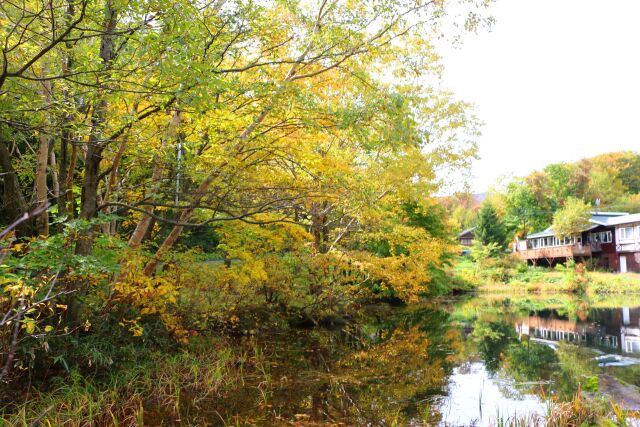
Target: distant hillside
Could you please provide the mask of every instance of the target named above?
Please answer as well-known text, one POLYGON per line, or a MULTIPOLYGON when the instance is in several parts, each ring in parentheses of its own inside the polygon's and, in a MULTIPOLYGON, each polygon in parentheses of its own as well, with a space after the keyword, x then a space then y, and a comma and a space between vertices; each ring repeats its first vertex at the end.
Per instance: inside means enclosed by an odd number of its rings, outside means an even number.
POLYGON ((479 193, 473 194, 474 199, 478 204, 482 204, 482 202, 486 199, 487 193, 485 192, 483 193, 479 193))

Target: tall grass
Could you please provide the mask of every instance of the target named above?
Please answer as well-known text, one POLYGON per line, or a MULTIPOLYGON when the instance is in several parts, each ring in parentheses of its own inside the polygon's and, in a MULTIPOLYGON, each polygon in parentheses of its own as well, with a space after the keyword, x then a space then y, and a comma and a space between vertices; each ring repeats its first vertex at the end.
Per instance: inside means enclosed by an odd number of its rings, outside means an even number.
POLYGON ((569 402, 560 402, 553 399, 547 399, 546 414, 530 414, 522 416, 502 416, 498 414, 491 424, 498 427, 549 427, 611 426, 625 427, 629 425, 630 414, 617 403, 610 401, 585 398, 580 388, 569 402))
POLYGON ((242 382, 240 376, 247 361, 258 367, 264 362, 255 356, 243 357, 222 346, 208 346, 170 355, 159 353, 142 364, 121 369, 102 380, 91 379, 78 372, 72 372, 67 376, 56 381, 51 389, 44 391, 31 391, 25 403, 8 406, 0 410, 0 426, 19 427, 36 425, 77 427, 94 426, 128 426, 157 425, 163 420, 179 421, 182 415, 198 408, 204 402, 220 397, 231 387, 242 382))

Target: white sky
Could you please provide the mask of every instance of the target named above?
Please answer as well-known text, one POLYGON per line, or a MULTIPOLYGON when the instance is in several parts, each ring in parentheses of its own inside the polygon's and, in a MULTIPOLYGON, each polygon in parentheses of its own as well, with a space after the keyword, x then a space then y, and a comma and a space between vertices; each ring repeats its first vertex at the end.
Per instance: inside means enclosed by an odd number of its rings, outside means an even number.
POLYGON ((483 30, 465 36, 463 46, 441 49, 445 69, 442 83, 459 98, 476 104, 476 113, 485 124, 479 144, 480 160, 474 164, 472 190, 482 193, 501 176, 513 174, 521 176, 554 162, 575 160, 606 152, 624 150, 640 150, 639 124, 640 78, 640 0, 497 0, 490 8, 490 14, 498 20, 490 32, 483 30))

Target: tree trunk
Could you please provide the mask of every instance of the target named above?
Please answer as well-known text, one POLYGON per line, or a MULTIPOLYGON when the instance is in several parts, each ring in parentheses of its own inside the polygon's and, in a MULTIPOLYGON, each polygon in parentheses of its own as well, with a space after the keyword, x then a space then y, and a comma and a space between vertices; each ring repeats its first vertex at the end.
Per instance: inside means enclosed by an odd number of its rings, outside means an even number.
POLYGON ((65 184, 66 192, 65 196, 67 205, 66 209, 70 220, 76 216, 76 210, 75 199, 73 191, 74 176, 78 158, 77 141, 72 143, 72 148, 71 155, 66 175, 66 182, 65 184))
MULTIPOLYGON (((102 154, 108 142, 102 140, 104 123, 107 112, 107 102, 103 96, 96 104, 91 122, 91 129, 85 159, 85 166, 81 200, 80 218, 89 221, 95 218, 97 211, 97 206, 100 164, 102 159, 102 154)), ((114 46, 115 38, 114 33, 117 22, 117 13, 112 0, 106 2, 104 32, 101 39, 100 54, 105 70, 109 69, 115 55, 114 46)), ((75 253, 79 255, 87 255, 91 253, 95 237, 93 226, 79 232, 79 237, 76 243, 75 253)))
MULTIPOLYGON (((155 191, 157 188, 157 184, 161 179, 164 171, 163 164, 163 160, 161 159, 162 149, 170 140, 175 140, 178 136, 178 131, 182 118, 182 114, 179 110, 172 114, 171 120, 168 126, 166 137, 164 138, 160 149, 155 152, 152 160, 153 166, 152 178, 151 181, 155 191)), ((135 249, 139 248, 144 238, 151 223, 152 217, 143 212, 141 218, 132 234, 128 243, 130 248, 135 249)))
MULTIPOLYGON (((39 142, 35 180, 36 209, 48 203, 47 173, 51 144, 51 131, 48 118, 44 118, 39 134, 39 142)), ((49 233, 49 221, 48 210, 44 210, 36 219, 36 232, 47 237, 49 233)), ((41 94, 47 105, 50 105, 52 100, 52 87, 50 81, 46 80, 41 83, 41 94)), ((43 70, 48 70, 49 67, 45 64, 43 70)), ((51 2, 47 7, 51 9, 51 2)))
MULTIPOLYGON (((47 202, 48 189, 47 188, 47 172, 49 153, 49 135, 40 135, 39 148, 38 147, 35 181, 36 207, 44 206, 47 202)), ((47 236, 49 234, 48 217, 48 211, 46 210, 36 217, 36 232, 41 235, 47 236)))
MULTIPOLYGON (((58 207, 58 214, 61 218, 67 216, 67 207, 66 203, 67 191, 68 156, 68 141, 66 137, 66 132, 63 132, 60 144, 60 155, 58 159, 58 170, 57 174, 58 188, 57 198, 56 202, 58 207)), ((56 167, 53 164, 52 167, 56 167)))
MULTIPOLYGON (((59 217, 65 217, 68 215, 70 220, 73 216, 73 209, 71 205, 68 209, 67 203, 71 204, 69 199, 72 199, 72 193, 68 193, 72 187, 73 179, 73 174, 77 157, 77 153, 74 145, 72 151, 71 162, 69 156, 69 145, 73 143, 74 134, 69 124, 74 120, 74 114, 70 112, 63 116, 63 126, 60 143, 59 170, 58 175, 59 189, 57 201, 59 217)), ((63 75, 68 76, 74 64, 72 53, 73 45, 70 41, 65 44, 66 50, 62 59, 61 66, 63 75)), ((67 4, 66 19, 68 23, 72 22, 75 11, 75 6, 73 0, 68 0, 67 4)), ((68 104, 75 106, 75 102, 70 95, 66 86, 63 86, 62 93, 63 100, 68 104)), ((64 225, 60 223, 60 230, 64 225)))
MULTIPOLYGON (((96 216, 97 210, 97 206, 99 179, 99 168, 102 158, 102 154, 104 147, 95 135, 96 129, 91 135, 85 159, 84 176, 81 198, 81 208, 79 218, 86 220, 91 220, 96 216)), ((76 243, 75 253, 79 255, 89 255, 92 249, 94 240, 94 227, 90 227, 80 232, 79 237, 76 243)), ((98 117, 93 122, 93 128, 99 126, 98 117)))
MULTIPOLYGON (((2 172, 2 178, 4 182, 4 187, 3 202, 0 206, 3 210, 8 220, 11 222, 27 212, 28 206, 21 190, 19 181, 16 173, 11 164, 11 155, 6 142, 0 139, 0 169, 2 172)), ((31 236, 33 232, 33 222, 29 220, 21 223, 17 228, 17 235, 25 237, 31 236)))
POLYGON ((52 189, 53 197, 58 200, 60 193, 60 186, 57 167, 57 163, 55 153, 56 152, 52 149, 50 152, 51 177, 52 181, 52 189))
POLYGON ((328 206, 327 202, 320 203, 314 202, 312 204, 310 212, 311 220, 310 232, 314 239, 314 248, 317 253, 326 253, 328 250, 327 240, 328 242, 328 232, 326 222, 327 222, 328 206))

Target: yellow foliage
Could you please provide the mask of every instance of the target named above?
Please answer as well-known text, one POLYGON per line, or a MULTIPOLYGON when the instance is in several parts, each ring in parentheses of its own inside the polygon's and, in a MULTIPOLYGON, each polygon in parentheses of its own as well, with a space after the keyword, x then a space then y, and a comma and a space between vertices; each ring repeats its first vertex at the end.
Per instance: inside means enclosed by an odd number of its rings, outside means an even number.
POLYGON ((161 276, 148 277, 142 273, 140 266, 141 262, 134 257, 121 267, 127 272, 120 275, 113 286, 111 299, 112 303, 128 305, 137 309, 140 315, 134 319, 121 319, 121 326, 127 327, 134 336, 141 336, 144 331, 139 322, 142 316, 155 315, 159 317, 166 328, 179 341, 186 342, 189 333, 183 328, 180 316, 175 311, 179 295, 179 288, 176 283, 161 276))

